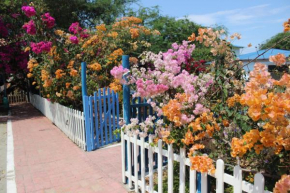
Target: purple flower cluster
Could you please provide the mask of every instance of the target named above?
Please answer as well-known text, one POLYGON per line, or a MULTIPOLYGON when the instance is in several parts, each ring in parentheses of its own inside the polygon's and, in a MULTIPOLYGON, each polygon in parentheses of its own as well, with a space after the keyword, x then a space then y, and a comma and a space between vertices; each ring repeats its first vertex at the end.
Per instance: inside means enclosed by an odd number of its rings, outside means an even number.
POLYGON ((73 44, 78 44, 79 42, 77 37, 76 36, 72 36, 71 35, 70 40, 73 44))
POLYGON ((76 35, 79 34, 81 38, 88 38, 89 36, 89 34, 88 34, 86 29, 81 28, 79 22, 75 22, 74 24, 73 22, 69 28, 69 32, 70 32, 76 35))
POLYGON ((39 54, 43 52, 49 52, 52 46, 52 42, 48 42, 42 41, 38 43, 35 43, 31 42, 31 46, 32 50, 35 54, 39 54))

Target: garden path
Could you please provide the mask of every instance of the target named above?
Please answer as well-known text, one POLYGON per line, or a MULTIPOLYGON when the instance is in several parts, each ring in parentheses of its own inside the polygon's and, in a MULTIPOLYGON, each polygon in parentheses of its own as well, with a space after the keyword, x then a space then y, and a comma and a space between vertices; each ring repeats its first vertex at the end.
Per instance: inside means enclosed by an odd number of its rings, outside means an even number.
POLYGON ((121 181, 121 146, 103 148, 92 152, 85 152, 78 147, 72 142, 55 126, 37 110, 30 104, 19 104, 21 105, 12 106, 11 110, 12 116, 12 124, 14 143, 14 153, 17 193, 36 193, 40 192, 47 193, 89 193, 93 192, 112 193, 120 193, 127 192, 121 181))

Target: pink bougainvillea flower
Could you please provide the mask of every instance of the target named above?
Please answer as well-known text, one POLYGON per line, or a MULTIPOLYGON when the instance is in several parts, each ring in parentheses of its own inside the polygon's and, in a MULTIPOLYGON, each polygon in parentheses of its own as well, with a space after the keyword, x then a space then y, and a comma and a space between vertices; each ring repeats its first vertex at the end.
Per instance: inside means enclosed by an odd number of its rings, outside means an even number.
POLYGON ((75 22, 74 24, 73 22, 69 28, 69 31, 74 34, 78 34, 78 33, 82 32, 82 28, 80 26, 78 22, 75 22))
POLYGON ((37 14, 36 13, 36 12, 34 7, 30 6, 24 6, 23 5, 22 10, 25 14, 27 17, 31 17, 37 14))
POLYGON ((52 42, 48 42, 42 41, 38 43, 35 43, 31 42, 31 47, 33 52, 37 54, 39 54, 43 52, 49 52, 52 46, 52 42))
POLYGON ((76 36, 72 36, 71 35, 70 40, 73 44, 78 44, 78 42, 79 42, 77 37, 76 36))
POLYGON ((26 30, 27 33, 31 35, 35 35, 36 33, 36 29, 35 24, 33 20, 30 20, 28 23, 24 24, 22 28, 25 30, 26 30))
POLYGON ((45 24, 48 29, 50 29, 54 27, 55 23, 55 19, 52 17, 51 17, 49 13, 46 13, 41 16, 42 20, 45 24))
POLYGON ((286 58, 284 54, 276 54, 278 55, 271 56, 269 57, 269 61, 274 63, 278 66, 280 66, 286 63, 286 58))

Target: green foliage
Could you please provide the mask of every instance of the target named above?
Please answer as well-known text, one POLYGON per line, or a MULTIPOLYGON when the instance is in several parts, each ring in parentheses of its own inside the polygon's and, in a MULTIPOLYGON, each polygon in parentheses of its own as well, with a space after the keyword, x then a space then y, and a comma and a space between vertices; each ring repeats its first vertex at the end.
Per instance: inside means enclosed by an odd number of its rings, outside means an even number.
POLYGON ((82 26, 93 27, 97 24, 104 23, 109 24, 115 21, 116 18, 124 14, 124 13, 127 8, 131 3, 136 2, 136 0, 96 0, 92 1, 82 0, 63 0, 59 1, 51 0, 45 0, 45 2, 49 8, 49 12, 54 16, 57 22, 59 28, 67 29, 71 23, 76 22, 80 22, 82 26))
POLYGON ((266 49, 270 48, 275 44, 278 42, 279 42, 279 43, 272 48, 287 50, 290 50, 290 32, 285 33, 281 32, 283 33, 279 33, 272 37, 260 46, 260 49, 266 49), (282 41, 280 42, 278 41, 282 41), (283 39, 285 40, 282 40, 283 39))

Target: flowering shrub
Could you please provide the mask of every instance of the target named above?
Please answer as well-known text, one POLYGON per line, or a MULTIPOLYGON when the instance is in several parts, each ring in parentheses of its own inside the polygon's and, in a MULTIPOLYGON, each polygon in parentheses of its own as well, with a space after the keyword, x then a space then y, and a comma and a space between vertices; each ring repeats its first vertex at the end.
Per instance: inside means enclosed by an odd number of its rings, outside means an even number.
MULTIPOLYGON (((26 77, 31 78, 32 85, 39 89, 44 96, 65 105, 71 105, 78 109, 82 109, 81 88, 81 81, 80 74, 82 61, 87 62, 87 80, 88 94, 91 94, 99 88, 111 86, 109 87, 117 92, 121 90, 121 84, 108 73, 114 67, 119 65, 120 59, 123 54, 139 55, 141 49, 146 51, 151 45, 142 40, 144 36, 154 35, 158 35, 158 32, 150 30, 140 25, 141 20, 133 17, 128 17, 117 20, 113 25, 103 25, 96 26, 96 30, 90 31, 81 27, 78 22, 72 23, 67 32, 55 28, 55 19, 48 13, 41 13, 42 8, 31 5, 22 7, 24 14, 31 20, 22 26, 26 33, 25 39, 29 42, 29 46, 24 49, 30 52, 30 60, 28 63, 28 68, 29 72, 26 77)), ((131 57, 132 61, 138 62, 137 58, 131 57)))
MULTIPOLYGON (((220 38, 224 31, 214 31, 210 29, 199 29, 198 35, 193 34, 179 46, 176 42, 167 52, 156 54, 149 52, 145 52, 140 56, 142 65, 133 65, 129 71, 120 67, 114 67, 110 73, 121 83, 129 85, 134 91, 133 97, 139 97, 147 99, 147 101, 156 112, 156 116, 150 116, 143 122, 139 123, 138 119, 132 118, 130 124, 121 127, 128 135, 137 134, 144 137, 150 134, 155 136, 155 140, 160 139, 169 144, 173 144, 176 150, 181 146, 186 147, 193 169, 202 172, 215 172, 213 159, 221 158, 235 166, 237 156, 241 166, 252 171, 264 169, 266 176, 280 176, 281 172, 273 169, 273 165, 278 164, 284 172, 289 173, 286 165, 290 163, 278 157, 289 157, 289 109, 290 100, 289 89, 289 74, 284 74, 280 80, 272 79, 265 65, 257 63, 254 70, 250 75, 250 81, 246 84, 242 62, 235 61, 235 56, 231 49, 230 41, 220 38), (210 48, 215 60, 208 66, 203 66, 198 70, 193 70, 190 64, 199 65, 192 57, 195 47, 193 41, 199 42, 210 48), (247 153, 249 157, 242 157, 247 153), (121 77, 126 76, 126 81, 121 77)), ((285 56, 280 54, 269 58, 279 66, 285 64, 285 56)), ((273 179, 266 179, 268 188, 274 188, 273 179)), ((240 34, 235 34, 228 39, 240 39, 240 34)), ((286 177, 283 177, 278 186, 287 182, 286 177)), ((245 179, 252 179, 251 173, 245 175, 245 179)))

